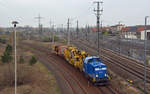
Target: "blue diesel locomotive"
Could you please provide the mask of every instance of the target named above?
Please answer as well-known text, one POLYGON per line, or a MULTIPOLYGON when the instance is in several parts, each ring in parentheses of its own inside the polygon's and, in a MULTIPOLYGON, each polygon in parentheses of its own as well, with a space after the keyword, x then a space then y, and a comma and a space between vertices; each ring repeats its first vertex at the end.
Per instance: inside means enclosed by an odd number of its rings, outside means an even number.
POLYGON ((90 56, 92 57, 86 57, 83 61, 83 71, 87 78, 90 78, 88 79, 94 83, 94 85, 104 85, 108 84, 109 78, 107 71, 107 66, 101 62, 100 58, 95 56, 90 56))

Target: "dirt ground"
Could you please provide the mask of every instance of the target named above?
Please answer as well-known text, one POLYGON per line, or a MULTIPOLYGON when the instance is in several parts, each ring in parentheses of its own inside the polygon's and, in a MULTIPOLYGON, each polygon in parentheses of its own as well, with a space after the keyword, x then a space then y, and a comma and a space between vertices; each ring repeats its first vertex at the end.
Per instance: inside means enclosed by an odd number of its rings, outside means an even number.
MULTIPOLYGON (((141 91, 133 86, 133 85, 129 83, 122 78, 120 77, 110 70, 109 69, 110 74, 111 72, 112 78, 110 83, 114 86, 113 87, 118 89, 119 90, 124 94, 140 94, 143 92, 141 91)), ((58 43, 52 44, 53 43, 48 43, 38 42, 43 45, 44 45, 44 47, 50 48, 51 45, 51 48, 53 44, 54 45, 60 44, 58 45, 64 45, 62 43, 58 43)))
MULTIPOLYGON (((124 94, 141 94, 142 93, 139 89, 135 88, 132 84, 130 84, 122 78, 120 77, 110 70, 109 70, 112 76, 111 82, 110 82, 113 86, 113 87, 117 89, 124 94)), ((57 45, 55 44, 64 45, 61 43, 54 43, 56 44, 48 43, 40 42, 36 42, 38 46, 39 44, 41 46, 42 45, 47 48, 51 49, 52 45, 57 45)), ((31 43, 35 43, 35 41, 30 41, 31 43)), ((28 42, 27 40, 26 42, 28 42)))
POLYGON ((114 88, 116 88, 124 94, 142 94, 142 93, 139 89, 135 88, 132 84, 130 84, 122 78, 120 77, 110 70, 109 69, 110 75, 111 73, 112 78, 110 83, 112 84, 114 88))
MULTIPOLYGON (((42 64, 38 61, 35 65, 30 66, 29 63, 29 61, 33 55, 31 52, 23 50, 18 50, 18 53, 22 53, 24 59, 24 63, 21 63, 17 62, 18 64, 18 83, 17 91, 18 89, 18 94, 60 94, 60 92, 57 85, 55 78, 49 70, 42 64)), ((3 64, 0 59, 0 94, 12 94, 14 91, 14 65, 13 63, 7 64, 3 64)), ((6 48, 1 46, 0 49, 0 56, 2 55, 4 50, 6 48)))

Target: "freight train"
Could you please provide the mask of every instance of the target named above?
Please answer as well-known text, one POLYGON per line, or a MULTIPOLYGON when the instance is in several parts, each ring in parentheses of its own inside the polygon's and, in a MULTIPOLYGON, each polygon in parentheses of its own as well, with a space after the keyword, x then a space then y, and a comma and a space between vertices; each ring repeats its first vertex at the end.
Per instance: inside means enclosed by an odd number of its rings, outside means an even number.
POLYGON ((104 64, 102 62, 100 58, 95 56, 91 56, 87 53, 84 51, 80 50, 73 46, 69 46, 55 45, 53 48, 54 51, 57 55, 62 56, 67 60, 69 64, 73 65, 74 67, 78 69, 82 72, 83 72, 86 77, 95 85, 107 85, 109 81, 110 80, 108 75, 107 66, 104 64))

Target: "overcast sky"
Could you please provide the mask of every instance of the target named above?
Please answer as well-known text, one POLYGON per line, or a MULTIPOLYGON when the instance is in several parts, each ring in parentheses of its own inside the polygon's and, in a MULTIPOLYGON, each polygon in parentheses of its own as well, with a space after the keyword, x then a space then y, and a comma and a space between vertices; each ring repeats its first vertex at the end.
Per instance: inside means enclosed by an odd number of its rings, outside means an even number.
MULTIPOLYGON (((62 24, 66 25, 68 17, 72 19, 71 24, 72 22, 72 26, 75 26, 76 22, 76 20, 80 20, 79 21, 80 26, 84 26, 87 24, 91 25, 95 25, 96 23, 96 17, 93 11, 94 7, 97 7, 93 3, 94 0, 0 0, 0 26, 11 26, 11 21, 15 20, 19 21, 21 27, 22 26, 26 25, 37 26, 37 22, 38 22, 34 17, 38 16, 39 12, 43 18, 44 17, 42 20, 42 24, 45 26, 49 26, 49 22, 50 20, 54 22, 57 26, 61 26, 61 24, 62 24)), ((103 0, 104 4, 103 5, 104 12, 103 13, 102 18, 104 25, 112 25, 117 24, 119 20, 120 21, 124 24, 129 25, 135 25, 144 24, 144 18, 146 15, 150 15, 150 0, 103 0)))

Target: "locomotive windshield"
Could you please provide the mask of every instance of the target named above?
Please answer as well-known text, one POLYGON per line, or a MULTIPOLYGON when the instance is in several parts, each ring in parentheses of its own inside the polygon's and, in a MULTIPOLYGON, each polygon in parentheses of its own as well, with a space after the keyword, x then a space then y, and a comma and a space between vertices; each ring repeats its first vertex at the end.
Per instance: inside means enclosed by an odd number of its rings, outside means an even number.
POLYGON ((97 62, 101 62, 102 61, 98 58, 93 59, 97 62))
POLYGON ((102 61, 98 58, 91 58, 93 59, 89 59, 88 62, 91 63, 96 62, 100 62, 102 61))

